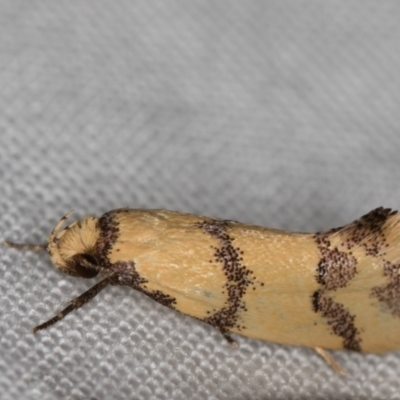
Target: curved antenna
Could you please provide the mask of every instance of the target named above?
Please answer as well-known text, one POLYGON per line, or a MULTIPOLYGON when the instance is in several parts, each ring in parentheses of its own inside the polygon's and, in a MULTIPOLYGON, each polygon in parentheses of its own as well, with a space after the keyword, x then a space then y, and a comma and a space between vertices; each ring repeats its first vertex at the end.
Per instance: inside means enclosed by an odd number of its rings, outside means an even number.
POLYGON ((22 250, 42 251, 44 251, 47 249, 47 245, 45 244, 33 244, 19 243, 11 242, 6 240, 2 243, 10 247, 22 250))
POLYGON ((56 225, 47 239, 47 241, 50 245, 50 243, 55 241, 59 232, 67 219, 71 216, 74 211, 75 210, 72 210, 62 217, 56 225))

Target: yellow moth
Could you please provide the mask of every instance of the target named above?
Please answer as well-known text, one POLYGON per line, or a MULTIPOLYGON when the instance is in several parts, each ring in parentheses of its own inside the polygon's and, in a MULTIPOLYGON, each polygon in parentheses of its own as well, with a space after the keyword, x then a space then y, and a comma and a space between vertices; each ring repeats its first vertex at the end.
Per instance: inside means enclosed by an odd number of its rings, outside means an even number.
POLYGON ((108 212, 98 218, 89 215, 63 229, 64 223, 71 213, 62 218, 47 239, 48 245, 24 245, 5 242, 14 247, 47 250, 54 265, 66 274, 84 278, 102 278, 96 285, 72 301, 68 307, 50 320, 36 327, 34 331, 46 328, 89 301, 108 285, 125 285, 144 293, 161 304, 210 324, 223 334, 230 343, 234 342, 228 334, 235 333, 254 338, 285 344, 313 347, 332 363, 323 349, 343 349, 366 352, 383 352, 400 349, 400 215, 388 209, 378 208, 346 226, 319 233, 294 233, 235 222, 162 210, 145 210, 124 208, 108 212))

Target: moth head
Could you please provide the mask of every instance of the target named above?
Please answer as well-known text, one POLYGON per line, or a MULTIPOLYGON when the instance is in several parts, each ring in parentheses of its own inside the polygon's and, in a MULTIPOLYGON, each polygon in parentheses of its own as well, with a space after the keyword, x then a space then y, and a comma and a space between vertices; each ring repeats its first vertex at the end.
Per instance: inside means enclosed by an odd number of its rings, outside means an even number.
POLYGON ((97 225, 98 219, 92 216, 88 216, 80 220, 75 221, 67 227, 63 227, 64 223, 71 215, 73 211, 71 211, 59 221, 47 239, 48 244, 47 250, 51 258, 52 263, 60 270, 68 275, 85 278, 92 278, 98 275, 100 269, 95 250, 97 239, 98 241, 100 231, 97 225))

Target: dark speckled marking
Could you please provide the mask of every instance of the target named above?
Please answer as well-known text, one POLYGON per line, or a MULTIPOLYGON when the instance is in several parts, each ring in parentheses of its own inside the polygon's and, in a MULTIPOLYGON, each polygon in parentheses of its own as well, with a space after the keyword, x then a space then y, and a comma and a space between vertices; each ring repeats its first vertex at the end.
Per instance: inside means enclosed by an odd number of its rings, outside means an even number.
POLYGON ((112 264, 112 270, 119 276, 119 280, 122 284, 134 287, 135 289, 148 282, 145 278, 141 277, 136 270, 134 261, 126 262, 128 261, 120 261, 112 264))
POLYGON ((108 256, 120 235, 119 227, 115 217, 117 214, 129 212, 129 209, 118 209, 106 213, 99 218, 97 226, 100 230, 100 236, 96 244, 95 249, 97 257, 102 266, 110 268, 118 277, 117 284, 129 286, 145 294, 154 300, 165 306, 172 308, 176 303, 176 299, 158 290, 148 290, 146 287, 147 280, 139 275, 139 274, 136 270, 134 261, 128 262, 119 261, 113 264, 110 263, 108 256))
POLYGON ((343 338, 343 347, 348 350, 361 351, 359 332, 354 323, 355 315, 351 315, 342 304, 334 302, 333 299, 326 295, 323 290, 314 292, 312 299, 313 306, 315 312, 320 312, 325 319, 326 317, 328 325, 331 327, 333 333, 343 338))
POLYGON ((316 234, 316 240, 317 246, 321 254, 321 257, 317 267, 317 272, 316 279, 318 283, 324 286, 326 290, 335 290, 342 287, 345 287, 350 280, 355 276, 357 272, 356 267, 357 261, 355 257, 348 253, 341 251, 336 247, 332 247, 328 236, 325 232, 324 234, 316 234))
POLYGON ((383 228, 389 217, 398 213, 388 208, 379 207, 363 216, 352 223, 345 227, 341 233, 345 239, 343 245, 349 250, 361 244, 364 248, 367 256, 378 256, 386 244, 386 239, 383 232, 383 228))
POLYGON ((108 256, 113 246, 116 242, 120 234, 119 230, 118 223, 115 218, 115 211, 111 211, 104 214, 99 218, 97 223, 97 227, 100 231, 100 235, 98 240, 95 246, 95 252, 99 261, 101 265, 106 267, 110 267, 108 256))
POLYGON ((235 327, 239 330, 245 328, 238 323, 238 310, 246 310, 245 302, 242 299, 249 287, 254 284, 255 277, 252 277, 253 272, 241 264, 243 252, 238 248, 233 246, 234 239, 227 232, 228 227, 232 222, 230 221, 210 220, 195 224, 206 233, 218 239, 220 246, 214 247, 214 260, 223 265, 223 271, 226 277, 226 282, 224 286, 227 296, 226 304, 221 310, 214 310, 213 314, 203 320, 205 322, 211 324, 219 330, 230 341, 232 341, 227 334, 231 328, 235 327))
POLYGON ((148 280, 142 277, 136 270, 135 266, 135 262, 123 262, 121 261, 116 263, 112 264, 112 269, 118 276, 118 283, 124 285, 129 286, 136 290, 140 291, 159 303, 163 305, 168 307, 173 308, 176 303, 176 299, 169 295, 162 292, 158 290, 149 290, 145 287, 148 280))
POLYGON ((326 290, 334 290, 346 286, 349 281, 355 276, 357 272, 356 268, 357 260, 351 253, 351 249, 357 246, 363 246, 367 256, 377 257, 385 245, 386 240, 383 231, 383 227, 389 216, 394 215, 396 212, 381 207, 372 211, 346 226, 342 228, 336 228, 324 233, 319 233, 314 236, 319 250, 321 254, 321 258, 317 268, 317 274, 316 278, 319 283, 324 286, 326 290), (339 235, 341 242, 340 248, 331 246, 331 237, 339 235))
POLYGON ((391 280, 386 286, 372 288, 371 296, 378 298, 392 314, 400 317, 400 281, 399 277, 400 267, 384 260, 384 250, 387 246, 384 228, 389 218, 398 212, 381 207, 372 211, 346 226, 314 235, 321 256, 317 269, 316 281, 323 287, 312 295, 312 304, 315 312, 320 312, 330 325, 333 332, 344 338, 344 348, 360 351, 361 345, 360 333, 355 326, 354 321, 356 316, 350 314, 342 304, 335 303, 327 293, 345 287, 357 273, 357 260, 352 253, 352 249, 359 247, 364 248, 366 256, 383 259, 383 274, 391 280), (340 239, 340 243, 337 247, 332 245, 333 238, 340 239))
POLYGON ((374 287, 371 292, 371 296, 376 297, 395 317, 400 317, 400 264, 394 264, 388 261, 385 261, 383 267, 384 276, 389 278, 389 282, 386 286, 380 287, 374 287))

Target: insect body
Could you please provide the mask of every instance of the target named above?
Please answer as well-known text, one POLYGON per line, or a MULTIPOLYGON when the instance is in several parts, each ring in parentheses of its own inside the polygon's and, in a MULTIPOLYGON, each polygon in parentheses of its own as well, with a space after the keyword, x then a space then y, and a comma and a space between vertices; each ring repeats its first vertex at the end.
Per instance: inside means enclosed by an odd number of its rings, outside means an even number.
MULTIPOLYGON (((99 218, 88 216, 65 228, 61 227, 70 214, 60 221, 48 238, 48 245, 33 248, 46 248, 54 265, 69 275, 86 278, 100 277, 101 281, 76 299, 63 311, 34 330, 43 329, 62 319, 71 311, 82 306, 108 285, 125 285, 144 293, 161 304, 211 324, 231 342, 230 332, 256 338, 286 344, 332 349, 344 349, 368 352, 383 352, 400 348, 400 215, 387 209, 379 208, 348 225, 322 233, 293 233, 234 222, 162 210, 121 209, 108 212, 99 218)), ((27 246, 7 243, 15 247, 27 246)))

